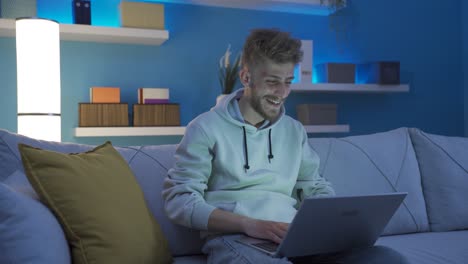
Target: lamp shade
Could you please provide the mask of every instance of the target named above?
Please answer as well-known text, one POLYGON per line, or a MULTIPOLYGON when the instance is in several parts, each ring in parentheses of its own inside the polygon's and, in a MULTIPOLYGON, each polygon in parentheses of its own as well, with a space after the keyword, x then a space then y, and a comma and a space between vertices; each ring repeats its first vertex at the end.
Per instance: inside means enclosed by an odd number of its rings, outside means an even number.
POLYGON ((60 141, 61 139, 60 67, 60 39, 59 24, 52 20, 33 18, 16 19, 16 40, 17 62, 17 93, 18 133, 34 138, 55 141, 60 141))

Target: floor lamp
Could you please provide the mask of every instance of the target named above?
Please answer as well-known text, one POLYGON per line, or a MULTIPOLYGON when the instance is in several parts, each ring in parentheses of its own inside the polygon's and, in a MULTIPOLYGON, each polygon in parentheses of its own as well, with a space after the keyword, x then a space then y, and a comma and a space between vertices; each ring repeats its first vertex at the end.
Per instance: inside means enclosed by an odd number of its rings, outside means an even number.
POLYGON ((60 79, 60 39, 59 24, 51 20, 35 18, 20 18, 16 20, 16 44, 17 66, 17 111, 18 133, 30 137, 38 139, 61 142, 61 112, 60 79))

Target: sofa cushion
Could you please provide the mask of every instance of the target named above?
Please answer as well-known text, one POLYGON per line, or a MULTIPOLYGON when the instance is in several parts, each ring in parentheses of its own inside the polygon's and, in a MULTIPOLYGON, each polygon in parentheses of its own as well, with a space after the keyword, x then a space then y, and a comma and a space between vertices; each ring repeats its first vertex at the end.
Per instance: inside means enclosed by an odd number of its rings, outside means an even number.
POLYGON ((56 219, 48 208, 38 201, 30 197, 28 193, 21 193, 12 189, 4 184, 0 183, 0 232, 1 236, 0 241, 0 263, 11 263, 20 264, 35 263, 39 264, 62 263, 71 263, 69 248, 62 229, 56 219))
POLYGON ((429 228, 424 199, 422 192, 420 174, 414 151, 407 128, 400 128, 392 131, 367 135, 338 138, 318 138, 310 139, 311 146, 318 154, 321 160, 320 169, 321 175, 331 182, 338 195, 351 195, 402 192, 408 192, 407 196, 384 230, 385 235, 427 231, 429 228))
POLYGON ((461 229, 468 229, 468 208, 467 204, 468 198, 468 138, 440 136, 426 133, 418 129, 411 129, 410 132, 421 172, 423 189, 426 201, 430 225, 433 231, 447 231, 461 229))
POLYGON ((41 198, 54 213, 60 222, 68 240, 71 246, 73 263, 170 263, 171 257, 166 241, 158 225, 152 216, 146 205, 143 194, 126 162, 110 143, 110 141, 87 152, 75 154, 67 154, 35 148, 24 144, 18 144, 26 174, 32 185, 41 198))
POLYGON ((468 231, 454 231, 450 232, 431 232, 412 234, 389 236, 379 238, 376 244, 390 247, 398 251, 408 258, 410 263, 433 264, 466 264, 468 259, 468 231))

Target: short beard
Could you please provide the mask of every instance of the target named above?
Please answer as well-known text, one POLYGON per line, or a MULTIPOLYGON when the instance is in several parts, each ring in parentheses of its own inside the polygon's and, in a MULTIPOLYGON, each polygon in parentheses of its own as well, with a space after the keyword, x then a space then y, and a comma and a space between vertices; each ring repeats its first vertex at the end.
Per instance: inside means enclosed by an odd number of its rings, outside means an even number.
POLYGON ((252 91, 252 95, 251 98, 250 103, 252 107, 261 117, 270 122, 274 122, 275 121, 279 118, 281 111, 273 115, 270 114, 266 112, 262 106, 262 102, 261 101, 263 98, 258 95, 257 94, 254 84, 249 85, 252 91))

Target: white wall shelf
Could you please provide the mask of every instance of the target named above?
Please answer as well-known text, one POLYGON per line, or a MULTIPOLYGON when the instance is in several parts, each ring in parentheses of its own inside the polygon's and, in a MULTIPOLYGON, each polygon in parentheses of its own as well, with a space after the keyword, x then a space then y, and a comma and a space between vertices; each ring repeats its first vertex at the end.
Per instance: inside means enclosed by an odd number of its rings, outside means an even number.
POLYGON ((309 84, 295 83, 291 85, 291 92, 328 92, 332 93, 336 92, 357 93, 400 93, 409 92, 409 84, 389 85, 367 84, 357 84, 335 83, 311 83, 309 84))
POLYGON ((160 0, 157 2, 175 3, 199 5, 218 7, 229 8, 245 9, 265 11, 279 12, 303 14, 314 15, 330 15, 330 9, 325 5, 321 5, 321 0, 247 0, 239 1, 217 0, 160 0))
MULTIPOLYGON (((75 130, 75 137, 98 137, 129 136, 179 136, 184 135, 185 131, 185 127, 76 127, 75 130)), ((349 132, 349 125, 315 125, 311 126, 305 126, 307 133, 345 133, 349 132)))
MULTIPOLYGON (((60 39, 67 41, 97 42, 108 43, 136 44, 147 45, 162 45, 169 37, 169 32, 166 30, 144 29, 135 28, 113 27, 93 26, 89 25, 67 24, 60 24, 60 39)), ((0 37, 15 37, 15 19, 0 19, 0 37)))

